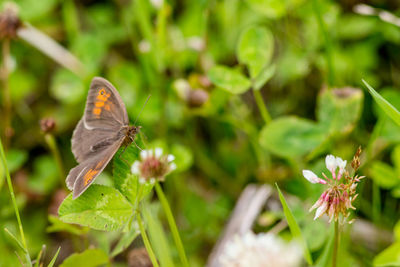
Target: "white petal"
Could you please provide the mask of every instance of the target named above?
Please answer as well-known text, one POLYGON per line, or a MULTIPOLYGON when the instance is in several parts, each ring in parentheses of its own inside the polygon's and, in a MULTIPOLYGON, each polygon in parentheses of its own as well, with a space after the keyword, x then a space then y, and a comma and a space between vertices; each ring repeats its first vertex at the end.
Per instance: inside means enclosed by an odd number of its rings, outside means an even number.
POLYGON ((314 219, 315 220, 321 216, 322 216, 325 211, 326 211, 328 207, 328 203, 326 202, 324 202, 316 211, 316 213, 314 219))
POLYGON ((141 184, 145 184, 146 183, 146 179, 141 177, 139 180, 140 185, 141 184))
POLYGON ((158 159, 159 158, 162 156, 163 152, 162 148, 156 148, 155 151, 155 155, 158 159))
POLYGON ((168 163, 169 162, 171 162, 175 159, 174 155, 170 154, 169 154, 167 158, 168 163))
POLYGON ((339 168, 341 172, 343 172, 346 166, 347 162, 346 160, 342 160, 340 157, 336 157, 336 163, 339 168))
POLYGON ((148 150, 144 150, 140 152, 140 156, 142 160, 147 158, 149 153, 148 154, 148 150))
POLYGON ((170 170, 171 171, 175 170, 177 167, 175 163, 171 163, 169 166, 170 170))
POLYGON ((155 178, 150 178, 149 181, 150 184, 154 184, 155 182, 155 178))
POLYGON ((136 161, 132 164, 131 169, 131 173, 134 174, 139 174, 140 172, 139 168, 140 162, 138 161, 136 161))
POLYGON ((317 183, 319 183, 321 179, 314 173, 312 171, 308 170, 303 170, 303 176, 310 182, 314 184, 317 183))
POLYGON ((327 169, 331 171, 331 172, 335 170, 337 166, 336 158, 332 155, 327 155, 325 161, 327 169))

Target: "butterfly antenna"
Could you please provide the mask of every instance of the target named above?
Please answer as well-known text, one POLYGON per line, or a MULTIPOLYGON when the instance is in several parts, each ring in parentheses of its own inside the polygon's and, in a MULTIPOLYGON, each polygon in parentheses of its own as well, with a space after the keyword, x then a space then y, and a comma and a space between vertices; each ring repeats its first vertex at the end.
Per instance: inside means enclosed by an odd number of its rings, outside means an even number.
POLYGON ((148 101, 151 96, 151 95, 150 93, 146 100, 141 109, 136 119, 135 120, 134 125, 136 125, 136 123, 138 120, 142 112, 148 101))

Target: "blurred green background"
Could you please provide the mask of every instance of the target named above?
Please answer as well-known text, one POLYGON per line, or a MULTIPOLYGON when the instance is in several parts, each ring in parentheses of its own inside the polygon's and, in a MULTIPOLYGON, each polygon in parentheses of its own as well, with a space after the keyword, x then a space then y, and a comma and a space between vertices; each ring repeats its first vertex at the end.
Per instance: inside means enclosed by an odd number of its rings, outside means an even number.
MULTIPOLYGON (((349 161, 359 145, 364 149, 361 174, 367 176, 360 187, 356 217, 372 223, 372 227, 391 231, 399 218, 400 176, 400 128, 381 112, 364 89, 361 79, 366 80, 396 107, 400 109, 400 27, 379 17, 379 12, 387 11, 400 15, 399 1, 315 0, 200 0, 196 1, 154 0, 75 1, 71 0, 17 0, 20 20, 37 28, 68 50, 82 62, 84 71, 76 73, 61 66, 27 42, 17 37, 11 40, 8 84, 11 102, 10 118, 12 130, 5 138, 5 119, 2 124, 2 139, 7 147, 6 154, 32 258, 46 243, 48 259, 61 246, 59 263, 71 253, 80 251, 79 240, 100 248, 112 244, 113 234, 78 229, 78 237, 48 219, 50 214, 56 215, 58 206, 65 196, 63 181, 39 123, 44 118, 53 118, 57 127, 50 134, 54 137, 60 151, 65 175, 76 163, 72 155, 70 142, 73 130, 82 115, 90 82, 94 76, 102 76, 114 84, 126 105, 131 122, 135 120, 147 97, 151 97, 137 123, 143 127, 141 136, 149 147, 161 146, 175 156, 178 168, 163 185, 173 209, 191 265, 202 266, 222 231, 241 191, 250 183, 278 183, 285 191, 298 197, 293 208, 315 258, 320 254, 327 235, 327 226, 311 223, 312 215, 306 212, 323 188, 311 185, 301 175, 301 169, 323 170, 325 154, 331 153, 349 161), (360 14, 360 4, 367 4, 374 8, 371 15, 360 14)), ((349 266, 369 266, 374 258, 385 246, 377 241, 373 249, 359 242, 345 250, 349 266)), ((0 166, 0 224, 14 233, 18 231, 2 166, 0 166)), ((0 266, 18 266, 14 244, 2 229, 0 236, 0 266)), ((129 249, 114 259, 114 265, 126 266, 129 249)), ((111 167, 97 180, 101 183, 112 184, 111 167)), ((256 231, 268 231, 274 224, 257 221, 256 231)), ((1 99, 3 115, 6 99, 2 89, 1 99)), ((282 213, 273 213, 277 221, 284 217, 282 213)), ((345 241, 352 242, 347 231, 345 241)), ((166 219, 160 214, 161 223, 166 219)))

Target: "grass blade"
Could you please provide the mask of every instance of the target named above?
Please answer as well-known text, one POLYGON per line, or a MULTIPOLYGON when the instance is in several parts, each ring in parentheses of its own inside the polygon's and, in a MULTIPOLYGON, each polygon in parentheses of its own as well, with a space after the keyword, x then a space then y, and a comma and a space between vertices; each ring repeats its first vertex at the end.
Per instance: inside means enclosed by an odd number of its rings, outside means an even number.
POLYGON ((393 121, 399 125, 400 125, 400 112, 377 92, 364 80, 362 80, 368 89, 370 93, 373 97, 375 101, 379 106, 393 121))
POLYGON ((20 241, 6 228, 4 228, 5 231, 16 243, 24 252, 25 253, 27 253, 26 249, 24 247, 20 241))
POLYGON ((301 232, 300 228, 295 219, 286 201, 277 184, 275 184, 277 188, 279 195, 280 200, 282 205, 285 216, 291 232, 294 238, 296 239, 302 244, 303 248, 304 256, 309 266, 313 264, 310 252, 309 251, 305 240, 301 232))
POLYGON ((48 266, 49 267, 53 267, 54 264, 57 258, 60 251, 60 248, 62 247, 59 247, 56 253, 50 262, 48 266))

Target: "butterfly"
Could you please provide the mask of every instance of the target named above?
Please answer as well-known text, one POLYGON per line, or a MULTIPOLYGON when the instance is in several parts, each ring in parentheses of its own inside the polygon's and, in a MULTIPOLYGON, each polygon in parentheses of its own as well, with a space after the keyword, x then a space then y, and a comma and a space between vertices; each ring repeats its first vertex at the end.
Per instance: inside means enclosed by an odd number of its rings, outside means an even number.
POLYGON ((66 183, 68 188, 73 191, 73 199, 79 197, 91 184, 107 165, 114 155, 123 144, 126 147, 134 141, 136 134, 140 131, 141 126, 129 126, 129 120, 125 106, 119 94, 114 86, 108 81, 100 77, 95 77, 92 81, 90 87, 83 116, 77 125, 73 133, 72 140, 72 151, 79 165, 71 169, 66 179, 66 183))

